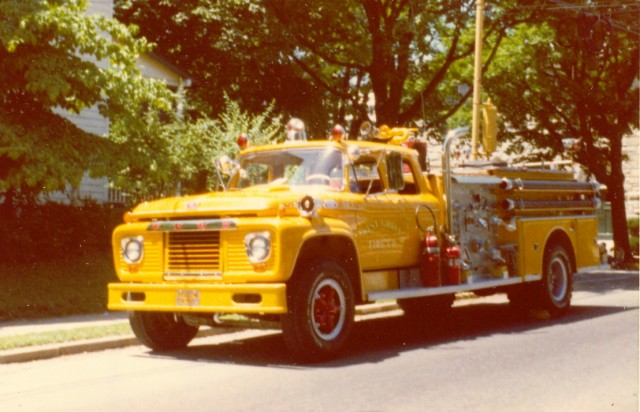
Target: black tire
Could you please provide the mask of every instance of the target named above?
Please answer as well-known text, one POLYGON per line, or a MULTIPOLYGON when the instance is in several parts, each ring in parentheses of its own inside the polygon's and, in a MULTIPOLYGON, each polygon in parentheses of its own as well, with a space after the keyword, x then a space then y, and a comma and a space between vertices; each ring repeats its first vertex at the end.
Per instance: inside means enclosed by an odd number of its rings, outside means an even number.
POLYGON ((572 262, 570 257, 566 250, 562 245, 557 244, 551 246, 546 249, 543 262, 543 276, 542 281, 538 286, 538 306, 542 309, 547 310, 552 317, 564 315, 570 308, 573 284, 573 271, 572 262))
POLYGON ((404 312, 407 317, 418 320, 437 320, 450 314, 452 309, 452 305, 455 299, 455 294, 448 294, 446 295, 441 295, 428 297, 404 299, 398 300, 398 304, 404 312))
POLYGON ((182 319, 176 319, 173 313, 132 311, 129 315, 130 324, 133 331, 137 338, 146 346, 156 351, 167 351, 185 348, 196 335, 199 327, 186 324, 182 319))
POLYGON ((283 336, 288 347, 297 359, 304 362, 314 362, 327 360, 335 356, 343 347, 348 338, 354 322, 354 294, 352 285, 348 275, 339 265, 332 261, 325 260, 312 264, 309 270, 304 273, 298 273, 288 284, 287 292, 288 312, 282 316, 282 324, 283 336))

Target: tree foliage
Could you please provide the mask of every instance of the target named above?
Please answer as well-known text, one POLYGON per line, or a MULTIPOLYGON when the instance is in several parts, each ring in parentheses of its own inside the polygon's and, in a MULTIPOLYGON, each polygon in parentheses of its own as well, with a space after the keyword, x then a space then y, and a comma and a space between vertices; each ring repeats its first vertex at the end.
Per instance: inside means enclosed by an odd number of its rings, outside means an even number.
POLYGON ((68 184, 77 185, 85 172, 89 170, 96 174, 106 174, 108 161, 119 151, 111 141, 86 133, 64 117, 63 112, 77 113, 92 106, 97 106, 102 114, 114 123, 131 123, 138 119, 141 107, 170 107, 172 96, 161 83, 142 78, 136 67, 137 56, 148 47, 146 41, 135 38, 130 28, 114 20, 102 16, 85 14, 87 2, 83 0, 47 0, 36 1, 6 0, 0 3, 0 192, 17 191, 39 193, 62 189, 68 184), (110 61, 109 68, 99 68, 97 61, 110 61))
POLYGON ((322 104, 326 96, 315 84, 299 76, 293 63, 282 57, 282 39, 267 26, 265 11, 260 1, 228 1, 186 0, 179 2, 160 0, 121 0, 116 2, 116 17, 122 21, 138 25, 141 34, 158 45, 157 50, 189 73, 194 83, 189 89, 189 98, 192 104, 198 106, 202 114, 214 118, 226 108, 225 95, 249 112, 261 113, 273 104, 273 110, 285 117, 299 117, 304 119, 312 130, 323 131, 328 121, 328 115, 322 104))
MULTIPOLYGON (((252 111, 273 100, 279 113, 303 118, 316 136, 327 130, 331 123, 353 119, 353 127, 373 116, 379 124, 411 123, 421 118, 428 127, 440 129, 446 120, 458 110, 471 94, 470 88, 462 96, 458 92, 458 84, 470 84, 474 45, 474 1, 444 0, 421 2, 406 0, 279 0, 233 1, 191 0, 178 3, 161 0, 124 0, 119 3, 117 16, 127 22, 139 25, 142 32, 196 76, 198 95, 215 109, 220 89, 252 111), (374 96, 373 111, 370 96, 374 96)), ((492 3, 486 26, 487 65, 503 39, 506 29, 519 22, 523 15, 510 13, 516 2, 503 0, 492 3)))
MULTIPOLYGON (((378 124, 410 124, 420 119, 428 129, 442 130, 444 124, 471 96, 472 88, 468 87, 464 93, 458 93, 458 86, 465 84, 471 87, 475 33, 474 18, 476 1, 443 0, 424 2, 406 0, 296 1, 265 0, 265 7, 278 23, 283 36, 288 41, 287 58, 295 62, 306 76, 341 100, 355 120, 355 124, 369 117, 367 99, 371 93, 374 97, 374 115, 378 124)), ((484 42, 487 48, 485 66, 489 66, 508 28, 527 18, 526 13, 512 13, 513 8, 523 2, 495 1, 488 10, 485 22, 484 42)))
POLYGON ((253 144, 263 144, 284 138, 284 130, 281 126, 281 118, 274 113, 272 105, 260 113, 250 113, 242 109, 238 103, 223 95, 225 104, 224 109, 214 120, 194 110, 185 119, 178 116, 167 119, 148 113, 144 121, 145 128, 132 129, 125 126, 113 128, 112 133, 128 144, 134 145, 137 150, 129 152, 133 156, 126 161, 119 161, 120 168, 113 176, 113 185, 128 194, 132 203, 147 199, 178 194, 200 193, 218 188, 220 184, 218 176, 214 171, 214 161, 223 155, 235 155, 239 151, 236 141, 240 134, 246 134, 253 144))
POLYGON ((485 83, 488 91, 497 103, 509 128, 504 130, 517 142, 529 142, 540 148, 546 148, 548 158, 563 150, 562 140, 566 138, 579 139, 580 145, 574 159, 586 167, 597 180, 607 186, 612 208, 615 244, 630 256, 626 224, 622 143, 623 137, 638 129, 639 97, 638 79, 640 50, 640 26, 638 19, 640 8, 639 4, 584 1, 570 3, 550 1, 542 3, 542 11, 535 22, 512 31, 496 61, 501 63, 494 66, 485 83))

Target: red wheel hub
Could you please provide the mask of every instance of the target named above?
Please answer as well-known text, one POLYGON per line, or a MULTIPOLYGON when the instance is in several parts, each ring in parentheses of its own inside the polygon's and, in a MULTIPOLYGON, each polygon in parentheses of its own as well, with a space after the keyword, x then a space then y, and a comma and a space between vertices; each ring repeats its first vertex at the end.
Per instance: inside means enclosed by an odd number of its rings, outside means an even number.
POLYGON ((326 285, 320 289, 313 302, 313 312, 314 319, 317 324, 320 331, 327 334, 333 331, 336 327, 340 319, 341 310, 339 297, 334 288, 326 285))

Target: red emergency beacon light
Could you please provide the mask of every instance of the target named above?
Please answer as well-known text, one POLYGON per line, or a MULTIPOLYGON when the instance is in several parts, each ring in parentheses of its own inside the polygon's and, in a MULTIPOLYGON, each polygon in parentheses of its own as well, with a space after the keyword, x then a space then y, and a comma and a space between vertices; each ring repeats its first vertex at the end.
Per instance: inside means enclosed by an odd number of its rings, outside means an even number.
POLYGON ((239 135, 236 142, 240 149, 243 150, 247 148, 249 144, 249 140, 247 136, 248 135, 242 134, 240 135, 239 135))

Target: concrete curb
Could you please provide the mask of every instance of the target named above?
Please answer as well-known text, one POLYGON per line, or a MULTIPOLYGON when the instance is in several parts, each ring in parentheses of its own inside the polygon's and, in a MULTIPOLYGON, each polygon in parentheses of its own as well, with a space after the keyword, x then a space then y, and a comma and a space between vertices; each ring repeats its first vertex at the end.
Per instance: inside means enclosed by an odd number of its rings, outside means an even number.
POLYGON ((61 356, 77 354, 85 352, 91 352, 136 345, 140 342, 133 336, 122 336, 120 337, 111 337, 59 344, 19 348, 0 352, 0 364, 16 363, 48 359, 61 356))
MULTIPOLYGON (((0 351, 0 364, 20 363, 38 360, 43 360, 63 356, 121 348, 131 346, 142 345, 134 335, 125 335, 121 336, 109 337, 56 344, 26 347, 0 351)), ((398 305, 394 302, 372 304, 359 307, 356 311, 357 315, 367 315, 391 311, 399 309, 398 305)), ((235 332, 248 325, 239 323, 234 326, 226 326, 224 325, 200 330, 196 338, 204 337, 235 332)))
MULTIPOLYGON (((63 356, 121 348, 132 346, 141 345, 140 341, 133 335, 125 335, 123 336, 109 337, 57 344, 27 347, 8 350, 0 352, 0 364, 17 363, 48 359, 63 356)), ((231 333, 237 331, 239 327, 233 327, 221 326, 219 327, 200 330, 196 338, 206 337, 215 335, 231 333)))

